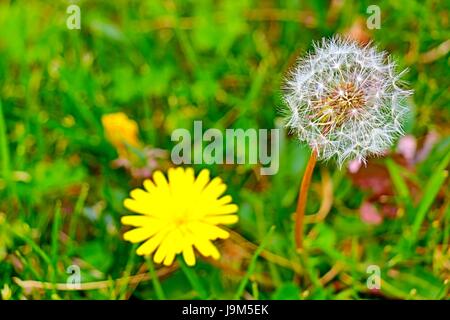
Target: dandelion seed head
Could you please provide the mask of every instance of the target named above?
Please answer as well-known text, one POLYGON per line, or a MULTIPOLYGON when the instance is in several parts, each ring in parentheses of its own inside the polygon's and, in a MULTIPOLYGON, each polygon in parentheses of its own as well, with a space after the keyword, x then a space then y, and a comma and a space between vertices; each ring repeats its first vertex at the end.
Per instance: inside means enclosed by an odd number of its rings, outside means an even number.
POLYGON ((288 119, 286 124, 292 131, 297 133, 300 140, 304 141, 317 151, 319 159, 325 160, 336 159, 340 166, 348 160, 356 159, 364 163, 369 155, 380 155, 390 147, 399 135, 403 134, 402 124, 408 110, 406 98, 413 92, 404 89, 405 85, 401 80, 404 71, 398 73, 394 62, 384 53, 369 45, 363 47, 350 40, 334 37, 315 44, 313 51, 299 61, 289 75, 284 88, 284 98, 287 108, 288 119))

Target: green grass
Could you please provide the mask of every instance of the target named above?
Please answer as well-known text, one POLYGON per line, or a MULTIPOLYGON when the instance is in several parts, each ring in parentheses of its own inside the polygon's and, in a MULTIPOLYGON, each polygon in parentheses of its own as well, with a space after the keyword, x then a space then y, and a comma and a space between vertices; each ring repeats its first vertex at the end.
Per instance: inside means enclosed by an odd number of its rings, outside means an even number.
POLYGON ((245 275, 242 279, 238 287, 238 289, 234 297, 236 300, 240 299, 248 283, 250 278, 254 272, 256 268, 256 266, 257 260, 267 243, 270 239, 275 229, 274 227, 271 227, 268 233, 265 237, 260 245, 255 251, 250 261, 250 262, 249 266, 245 275))
MULTIPOLYGON (((411 112, 405 127, 406 134, 416 137, 419 151, 430 133, 436 134, 435 144, 422 160, 408 166, 394 148, 384 158, 369 160, 369 165, 355 176, 331 163, 319 163, 314 174, 306 210, 308 215, 317 213, 325 198, 324 187, 331 186, 332 203, 323 220, 305 224, 305 253, 300 255, 295 251, 292 214, 295 208, 299 184, 310 151, 284 130, 281 135, 279 172, 273 176, 258 176, 259 167, 250 165, 194 165, 196 172, 205 167, 224 180, 235 203, 239 205, 239 223, 231 228, 247 240, 233 238, 216 242, 223 257, 217 262, 197 256, 197 265, 191 269, 178 259, 175 267, 167 269, 135 254, 135 246, 123 240, 120 217, 127 213, 122 203, 132 188, 141 185, 142 180, 111 164, 119 155, 104 136, 101 115, 122 111, 139 124, 139 139, 145 145, 170 151, 174 145, 170 138, 175 128, 193 129, 194 120, 203 120, 203 128, 281 128, 281 87, 284 76, 297 57, 312 48, 312 41, 354 28, 365 28, 366 10, 371 1, 342 1, 341 5, 330 7, 330 1, 253 0, 151 1, 81 1, 81 30, 67 30, 66 2, 24 1, 4 1, 0 3, 0 237, 0 289, 10 287, 13 299, 234 299, 449 299, 449 271, 450 205, 448 170, 450 158, 449 55, 445 45, 450 37, 445 1, 376 1, 381 9, 381 30, 365 30, 378 47, 391 53, 401 68, 409 68, 405 78, 415 93, 410 100, 411 112), (82 283, 89 283, 89 290, 61 290, 68 278, 67 267, 74 264, 80 266, 82 283), (369 201, 384 216, 381 224, 371 225, 361 220, 359 207, 369 201), (377 294, 366 288, 367 265, 379 265, 382 276, 382 288, 377 294), (18 280, 52 284, 47 289, 27 288, 18 280), (376 195, 376 188, 384 188, 384 195, 376 195), (371 186, 364 189, 358 177, 371 186)), ((170 159, 159 161, 163 169, 171 166, 170 159)))

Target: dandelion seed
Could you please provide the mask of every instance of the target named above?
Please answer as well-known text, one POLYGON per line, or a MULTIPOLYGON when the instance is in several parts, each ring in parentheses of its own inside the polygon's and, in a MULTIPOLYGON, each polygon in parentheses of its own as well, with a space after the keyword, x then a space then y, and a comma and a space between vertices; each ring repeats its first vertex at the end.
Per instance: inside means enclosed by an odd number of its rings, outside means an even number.
POLYGON ((193 168, 171 168, 168 172, 168 180, 160 171, 156 171, 153 176, 153 181, 144 180, 144 189, 136 189, 130 192, 131 198, 124 200, 124 206, 140 215, 123 216, 121 220, 124 225, 129 225, 137 228, 124 233, 124 239, 134 243, 145 241, 137 250, 137 255, 150 255, 154 253, 153 260, 157 263, 162 263, 167 266, 172 264, 177 254, 182 254, 185 261, 190 266, 195 265, 194 247, 203 256, 217 259, 221 256, 218 250, 211 241, 219 238, 224 239, 229 237, 230 233, 217 226, 236 223, 239 217, 234 214, 238 209, 229 195, 222 196, 226 190, 226 186, 219 177, 210 180, 209 171, 205 169, 195 178, 193 168))

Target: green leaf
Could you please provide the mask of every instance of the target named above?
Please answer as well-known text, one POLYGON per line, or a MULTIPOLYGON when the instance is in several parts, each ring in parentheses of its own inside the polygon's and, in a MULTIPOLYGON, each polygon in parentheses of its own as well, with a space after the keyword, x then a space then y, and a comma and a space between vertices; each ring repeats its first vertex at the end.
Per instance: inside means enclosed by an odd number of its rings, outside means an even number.
POLYGON ((402 176, 401 172, 401 168, 390 158, 388 158, 387 160, 386 158, 386 163, 387 167, 392 179, 395 189, 398 194, 399 198, 399 202, 405 204, 411 201, 409 190, 409 189, 405 181, 402 176))

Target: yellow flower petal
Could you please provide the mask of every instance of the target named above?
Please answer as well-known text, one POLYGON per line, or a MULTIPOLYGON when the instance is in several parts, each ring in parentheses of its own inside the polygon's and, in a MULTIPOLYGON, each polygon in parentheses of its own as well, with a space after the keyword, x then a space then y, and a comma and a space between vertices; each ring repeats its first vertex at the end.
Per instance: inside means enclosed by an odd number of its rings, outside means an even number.
POLYGON ((137 249, 136 253, 139 255, 150 255, 160 244, 166 234, 166 232, 160 232, 148 240, 142 245, 137 249))
POLYGON ((163 262, 163 263, 165 266, 169 266, 173 263, 175 256, 176 255, 174 251, 169 251, 166 256, 163 262))
POLYGON ((207 169, 203 169, 195 181, 193 188, 195 190, 200 192, 201 191, 202 191, 209 181, 209 172, 207 169))
POLYGON ((125 225, 131 225, 129 226, 139 227, 152 224, 157 223, 157 220, 151 217, 144 215, 137 215, 135 216, 123 216, 121 219, 121 223, 125 225))
POLYGON ((201 237, 197 237, 195 240, 195 246, 203 256, 207 257, 211 256, 212 258, 216 260, 220 258, 220 254, 216 247, 208 240, 205 239, 201 237))
POLYGON ((156 191, 157 189, 155 185, 151 180, 147 179, 145 181, 144 179, 143 185, 147 192, 151 193, 156 191))
POLYGON ((129 199, 129 198, 124 200, 124 206, 131 211, 142 214, 149 214, 148 209, 148 208, 144 206, 139 202, 135 201, 137 200, 129 199))
POLYGON ((222 183, 222 179, 216 177, 204 188, 203 192, 203 196, 211 198, 216 199, 226 191, 226 185, 222 183))
POLYGON ((155 254, 153 258, 154 262, 158 263, 159 265, 163 261, 168 251, 169 247, 169 239, 166 237, 161 243, 155 254))
POLYGON ((162 173, 161 171, 155 171, 153 175, 153 179, 155 183, 155 184, 160 190, 168 192, 169 190, 169 186, 167 181, 165 177, 162 173))
POLYGON ((192 223, 189 227, 189 228, 193 234, 200 234, 204 235, 205 238, 211 239, 215 239, 220 238, 225 239, 229 237, 229 233, 226 231, 214 225, 205 223, 197 222, 199 223, 192 223))
POLYGON ((122 156, 126 156, 128 153, 128 145, 139 147, 140 143, 138 136, 139 131, 138 124, 133 120, 129 119, 127 115, 122 112, 118 112, 120 113, 115 113, 103 115, 101 120, 107 140, 117 149, 118 153, 122 156))
POLYGON ((216 200, 216 204, 219 205, 224 205, 229 203, 232 202, 232 197, 228 195, 221 197, 220 199, 216 200))
POLYGON ((127 232, 123 235, 124 239, 131 242, 132 243, 137 243, 147 239, 156 233, 155 232, 159 229, 146 227, 140 227, 142 228, 137 228, 127 232))
POLYGON ((194 266, 195 264, 195 257, 192 245, 190 244, 189 244, 185 246, 183 250, 183 257, 185 261, 188 266, 194 266))
POLYGON ((212 224, 223 224, 225 225, 237 223, 239 219, 237 215, 220 215, 216 216, 209 216, 205 218, 205 221, 212 224))
POLYGON ((234 204, 227 204, 229 205, 222 206, 214 209, 209 212, 209 215, 219 215, 236 213, 238 210, 238 206, 234 204))
POLYGON ((133 190, 130 193, 131 198, 132 198, 137 201, 141 201, 143 202, 147 201, 151 201, 152 198, 150 193, 138 188, 133 190))

